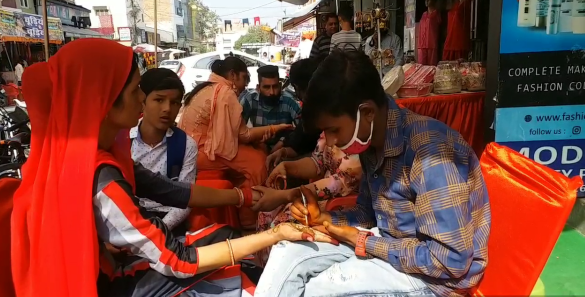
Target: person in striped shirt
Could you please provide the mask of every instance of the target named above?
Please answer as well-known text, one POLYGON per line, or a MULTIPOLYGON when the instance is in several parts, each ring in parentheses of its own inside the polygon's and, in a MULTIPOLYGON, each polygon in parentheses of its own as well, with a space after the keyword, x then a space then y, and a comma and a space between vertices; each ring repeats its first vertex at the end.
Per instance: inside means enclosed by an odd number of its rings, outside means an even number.
POLYGON ((346 9, 339 12, 339 23, 342 30, 332 35, 331 40, 330 47, 330 51, 337 49, 345 51, 352 50, 361 50, 361 35, 352 29, 352 23, 353 11, 346 9))
POLYGON ((331 38, 338 30, 338 19, 337 15, 333 14, 327 15, 327 19, 325 27, 325 34, 321 34, 320 36, 316 38, 311 49, 310 58, 317 57, 324 55, 328 55, 330 51, 331 38))

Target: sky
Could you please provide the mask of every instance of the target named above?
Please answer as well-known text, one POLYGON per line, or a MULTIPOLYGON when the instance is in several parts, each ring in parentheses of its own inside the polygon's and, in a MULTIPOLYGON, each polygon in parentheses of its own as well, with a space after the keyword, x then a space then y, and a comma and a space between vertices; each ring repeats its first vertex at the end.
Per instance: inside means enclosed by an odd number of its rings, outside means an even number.
POLYGON ((268 23, 271 26, 276 26, 278 20, 282 18, 287 14, 289 15, 298 10, 298 6, 293 5, 286 3, 273 0, 202 0, 203 3, 218 14, 222 20, 239 19, 248 18, 251 23, 253 23, 253 18, 257 16, 260 17, 262 24, 268 23))

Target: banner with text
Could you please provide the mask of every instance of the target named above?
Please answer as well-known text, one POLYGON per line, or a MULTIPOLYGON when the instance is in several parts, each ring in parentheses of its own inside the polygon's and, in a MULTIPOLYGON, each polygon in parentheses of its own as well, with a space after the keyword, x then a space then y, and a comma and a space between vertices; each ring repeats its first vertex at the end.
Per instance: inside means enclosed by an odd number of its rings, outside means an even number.
POLYGON ((554 0, 537 0, 533 1, 525 0, 503 0, 501 40, 500 41, 500 59, 498 107, 512 107, 558 105, 585 104, 585 0, 566 1, 554 0))
MULTIPOLYGON (((13 12, 0 9, 0 36, 2 36, 2 41, 31 42, 43 42, 44 38, 44 25, 43 23, 42 16, 18 12, 13 12)), ((59 44, 63 42, 63 34, 61 20, 54 18, 48 18, 48 23, 49 39, 51 43, 59 44)))
POLYGON ((289 31, 282 33, 282 36, 277 40, 276 45, 287 47, 298 47, 300 43, 301 39, 301 32, 294 32, 289 31))
MULTIPOLYGON (((585 0, 502 0, 502 8, 499 70, 499 79, 495 120, 496 142, 510 147, 530 158, 570 177, 585 175, 585 159, 583 155, 585 148, 585 111, 585 0)), ((579 197, 585 197, 585 188, 579 191, 579 197)))
MULTIPOLYGON (((571 105, 567 106, 528 107, 510 108, 497 108, 496 113, 496 127, 496 142, 507 146, 519 152, 541 164, 546 165, 559 172, 569 177, 578 176, 585 179, 585 105, 571 105)), ((585 188, 581 188, 578 197, 585 197, 585 188)))

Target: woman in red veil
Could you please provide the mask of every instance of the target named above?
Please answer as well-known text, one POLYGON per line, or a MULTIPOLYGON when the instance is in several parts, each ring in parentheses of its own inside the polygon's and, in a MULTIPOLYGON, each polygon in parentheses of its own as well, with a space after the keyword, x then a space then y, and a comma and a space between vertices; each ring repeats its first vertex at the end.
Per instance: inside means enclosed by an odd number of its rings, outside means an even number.
POLYGON ((313 240, 332 241, 327 237, 291 224, 282 226, 278 229, 234 240, 209 241, 197 246, 183 244, 181 240, 173 237, 160 219, 148 216, 139 206, 134 194, 134 173, 127 130, 137 125, 145 95, 139 87, 140 74, 131 48, 103 39, 82 39, 67 44, 47 62, 29 68, 23 79, 24 98, 30 97, 30 111, 33 128, 31 144, 31 157, 23 168, 23 182, 14 196, 14 206, 11 223, 11 247, 13 280, 17 296, 98 296, 98 275, 103 296, 169 296, 202 290, 211 295, 234 296, 239 292, 240 283, 222 283, 223 291, 209 282, 199 282, 192 286, 203 274, 234 263, 251 254, 280 240, 313 240), (110 244, 128 250, 130 254, 125 260, 114 261, 104 244, 110 244))

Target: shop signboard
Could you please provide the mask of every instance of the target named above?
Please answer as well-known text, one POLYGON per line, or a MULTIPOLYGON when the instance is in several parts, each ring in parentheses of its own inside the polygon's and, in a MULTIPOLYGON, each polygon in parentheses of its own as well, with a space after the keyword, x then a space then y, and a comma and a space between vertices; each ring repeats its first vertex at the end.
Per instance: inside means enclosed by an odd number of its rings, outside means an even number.
POLYGON ((284 32, 277 41, 276 44, 280 46, 289 47, 298 47, 300 43, 301 37, 302 32, 295 32, 287 31, 289 32, 284 32))
MULTIPOLYGON (((528 157, 569 177, 578 176, 585 179, 585 131, 581 130, 585 128, 585 0, 503 0, 502 7, 498 93, 495 125, 497 142, 516 150, 528 157)), ((585 197, 585 188, 580 188, 578 197, 585 197)))
MULTIPOLYGON (((0 9, 0 34, 2 37, 2 41, 33 42, 43 42, 44 38, 44 24, 41 16, 19 12, 15 12, 3 10, 0 9)), ((63 34, 61 20, 54 18, 48 18, 48 26, 50 42, 59 44, 63 42, 63 34)))
POLYGON ((130 28, 128 27, 119 27, 118 30, 119 40, 122 41, 131 41, 132 39, 132 33, 130 28))
MULTIPOLYGON (((496 142, 518 151, 524 155, 569 177, 578 176, 585 179, 585 105, 566 105, 562 106, 497 108, 496 113, 496 142)), ((585 197, 585 186, 579 190, 579 196, 585 197)))
POLYGON ((503 0, 500 48, 499 94, 498 107, 508 107, 585 104, 585 0, 567 1, 555 0, 503 0))

